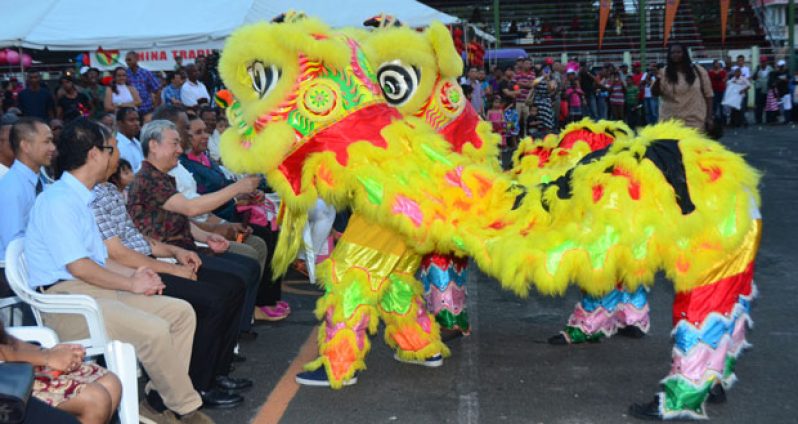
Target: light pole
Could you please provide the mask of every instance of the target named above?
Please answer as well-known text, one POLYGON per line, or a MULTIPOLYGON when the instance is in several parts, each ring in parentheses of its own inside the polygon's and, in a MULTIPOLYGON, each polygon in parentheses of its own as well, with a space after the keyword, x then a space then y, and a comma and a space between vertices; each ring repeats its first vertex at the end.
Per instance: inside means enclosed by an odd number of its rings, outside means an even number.
POLYGON ((496 47, 497 49, 501 47, 500 32, 500 16, 499 7, 500 0, 493 0, 493 14, 494 28, 496 40, 496 47))
POLYGON ((646 43, 647 39, 646 28, 646 0, 638 0, 638 9, 640 29, 640 59, 641 65, 643 69, 647 69, 647 64, 646 43))
POLYGON ((790 75, 794 75, 795 69, 795 0, 789 0, 787 12, 788 14, 788 60, 790 75))

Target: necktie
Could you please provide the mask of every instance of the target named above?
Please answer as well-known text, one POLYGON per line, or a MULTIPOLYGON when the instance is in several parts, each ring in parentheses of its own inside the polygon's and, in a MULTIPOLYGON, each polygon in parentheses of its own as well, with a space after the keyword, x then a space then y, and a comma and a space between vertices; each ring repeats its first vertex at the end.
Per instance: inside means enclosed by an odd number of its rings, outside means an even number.
POLYGON ((40 194, 43 190, 43 184, 41 179, 39 178, 37 178, 37 183, 35 187, 36 193, 36 195, 40 194))

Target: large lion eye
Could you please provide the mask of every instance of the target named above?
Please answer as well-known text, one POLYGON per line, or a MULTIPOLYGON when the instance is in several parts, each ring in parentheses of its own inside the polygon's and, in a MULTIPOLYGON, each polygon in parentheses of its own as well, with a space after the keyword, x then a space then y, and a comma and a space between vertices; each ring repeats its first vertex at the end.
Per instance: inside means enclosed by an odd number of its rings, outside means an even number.
POLYGON ((259 61, 255 61, 247 68, 252 82, 252 87, 258 94, 261 99, 272 90, 279 80, 279 69, 274 65, 267 66, 259 61))
POLYGON ((420 71, 414 67, 405 65, 398 61, 393 61, 382 64, 379 68, 377 73, 377 77, 384 95, 389 104, 399 106, 407 102, 417 89, 420 78, 420 71))

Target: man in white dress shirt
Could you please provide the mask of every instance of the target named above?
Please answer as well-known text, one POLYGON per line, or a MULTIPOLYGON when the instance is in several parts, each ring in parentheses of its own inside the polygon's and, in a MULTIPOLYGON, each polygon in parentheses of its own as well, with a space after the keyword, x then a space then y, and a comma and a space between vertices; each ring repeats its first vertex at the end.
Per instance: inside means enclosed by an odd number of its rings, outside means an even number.
POLYGON ((190 64, 185 67, 185 69, 188 79, 181 87, 181 100, 184 106, 192 108, 195 107, 200 103, 210 104, 210 96, 204 84, 198 80, 199 72, 194 64, 190 64))
POLYGON ((128 161, 131 165, 134 173, 138 172, 144 159, 141 144, 137 137, 140 130, 139 115, 135 108, 127 107, 122 107, 117 112, 117 117, 116 115, 118 133, 117 138, 120 157, 128 161))

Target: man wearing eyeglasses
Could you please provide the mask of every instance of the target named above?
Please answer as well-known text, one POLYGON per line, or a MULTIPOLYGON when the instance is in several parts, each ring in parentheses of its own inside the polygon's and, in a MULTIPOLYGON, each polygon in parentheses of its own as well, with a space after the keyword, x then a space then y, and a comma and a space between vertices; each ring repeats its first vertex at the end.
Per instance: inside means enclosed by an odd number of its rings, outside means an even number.
MULTIPOLYGON (((170 415, 176 414, 182 423, 206 424, 214 422, 202 412, 203 399, 193 385, 188 373, 196 324, 195 313, 189 302, 163 295, 165 285, 153 269, 143 266, 133 269, 112 260, 103 241, 90 204, 94 197, 92 188, 107 177, 108 167, 114 156, 115 143, 110 130, 83 117, 66 124, 59 142, 58 167, 62 172, 58 180, 43 193, 32 208, 25 236, 24 251, 28 265, 28 282, 32 289, 49 294, 81 294, 93 297, 99 304, 107 332, 111 338, 130 343, 136 348, 137 356, 151 381, 146 386, 159 392, 170 415)), ((62 339, 73 340, 88 336, 81 316, 45 314, 45 323, 56 331, 62 339)))

